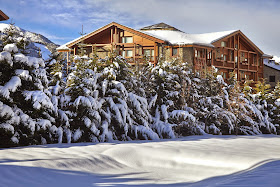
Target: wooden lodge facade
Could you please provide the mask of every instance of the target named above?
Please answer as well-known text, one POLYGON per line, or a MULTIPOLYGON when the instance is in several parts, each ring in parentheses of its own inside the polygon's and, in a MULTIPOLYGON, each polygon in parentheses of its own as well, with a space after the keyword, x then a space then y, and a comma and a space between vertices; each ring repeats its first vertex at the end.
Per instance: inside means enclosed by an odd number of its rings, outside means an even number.
POLYGON ((96 52, 99 57, 103 58, 113 51, 126 58, 131 64, 142 63, 149 61, 157 65, 159 59, 164 60, 170 60, 173 58, 179 58, 184 61, 192 64, 195 70, 201 70, 208 66, 216 66, 225 79, 229 78, 230 72, 234 72, 238 80, 243 80, 248 79, 256 81, 263 78, 263 59, 271 57, 266 55, 250 40, 239 30, 213 33, 199 34, 188 34, 164 23, 155 24, 138 30, 133 29, 114 22, 109 24, 90 33, 65 44, 57 48, 58 52, 67 52, 67 61, 70 61, 70 56, 77 54, 80 46, 82 45, 86 55, 90 57, 96 52))

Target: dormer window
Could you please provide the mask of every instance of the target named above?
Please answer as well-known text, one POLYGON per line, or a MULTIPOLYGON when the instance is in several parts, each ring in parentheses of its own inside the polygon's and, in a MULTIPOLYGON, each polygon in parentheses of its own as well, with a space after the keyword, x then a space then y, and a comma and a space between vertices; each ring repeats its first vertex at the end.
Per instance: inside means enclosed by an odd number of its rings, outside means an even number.
POLYGON ((124 36, 126 37, 122 37, 122 43, 133 43, 133 37, 131 36, 124 36))

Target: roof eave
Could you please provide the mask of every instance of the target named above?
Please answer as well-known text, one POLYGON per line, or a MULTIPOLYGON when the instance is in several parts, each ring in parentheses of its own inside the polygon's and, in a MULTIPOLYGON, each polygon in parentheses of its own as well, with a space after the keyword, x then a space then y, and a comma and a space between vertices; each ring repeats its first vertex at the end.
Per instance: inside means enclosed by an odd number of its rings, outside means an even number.
POLYGON ((5 13, 0 10, 0 21, 8 20, 9 18, 5 13), (2 18, 2 19, 1 20, 1 18, 2 18))
POLYGON ((116 22, 112 22, 108 24, 88 34, 75 41, 75 40, 71 43, 67 45, 65 45, 69 48, 70 48, 76 44, 94 35, 99 33, 108 28, 112 26, 116 26, 124 30, 128 30, 133 32, 134 34, 138 35, 145 36, 150 39, 154 40, 156 42, 161 43, 165 43, 165 41, 160 39, 153 36, 148 35, 144 33, 128 27, 117 23, 116 22))
POLYGON ((253 46, 259 53, 263 55, 265 53, 255 45, 245 34, 240 31, 242 30, 238 30, 234 32, 233 32, 218 39, 211 42, 211 44, 212 44, 223 39, 227 37, 233 36, 235 34, 239 33, 253 46))

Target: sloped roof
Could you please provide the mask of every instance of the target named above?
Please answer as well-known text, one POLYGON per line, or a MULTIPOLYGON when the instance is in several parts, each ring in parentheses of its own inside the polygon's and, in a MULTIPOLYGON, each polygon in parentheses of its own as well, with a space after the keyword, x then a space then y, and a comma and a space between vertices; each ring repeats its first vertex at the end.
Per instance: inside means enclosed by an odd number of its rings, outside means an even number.
POLYGON ((169 25, 165 23, 161 22, 161 23, 156 24, 144 27, 140 29, 141 31, 150 30, 170 30, 179 31, 178 29, 169 25))
POLYGON ((5 13, 0 10, 0 21, 6 20, 10 19, 9 18, 5 13))
POLYGON ((57 48, 58 51, 69 50, 71 46, 75 45, 81 41, 90 37, 112 26, 116 26, 120 28, 149 39, 161 43, 167 42, 173 45, 199 45, 211 47, 214 47, 213 43, 231 35, 239 33, 258 51, 262 54, 264 53, 250 40, 239 30, 233 30, 220 32, 216 32, 199 34, 191 34, 185 33, 171 26, 164 23, 161 23, 142 28, 141 30, 136 30, 126 26, 113 22, 92 32, 86 35, 73 40, 57 48))
POLYGON ((183 45, 192 44, 203 45, 211 47, 215 47, 212 44, 212 43, 238 31, 239 30, 233 30, 221 32, 216 32, 200 34, 188 34, 180 31, 162 30, 147 30, 142 32, 149 34, 153 36, 169 42, 170 43, 174 45, 183 45))
POLYGON ((164 43, 164 41, 158 38, 145 33, 131 28, 114 22, 111 23, 100 28, 90 33, 75 39, 65 44, 64 44, 57 48, 58 52, 60 50, 68 50, 71 48, 68 48, 92 36, 105 30, 106 29, 110 28, 112 26, 116 26, 121 29, 126 30, 136 35, 139 35, 145 38, 147 38, 151 40, 155 41, 159 43, 164 43))
POLYGON ((266 66, 274 69, 280 71, 280 65, 279 64, 275 64, 275 62, 264 62, 265 67, 266 66))

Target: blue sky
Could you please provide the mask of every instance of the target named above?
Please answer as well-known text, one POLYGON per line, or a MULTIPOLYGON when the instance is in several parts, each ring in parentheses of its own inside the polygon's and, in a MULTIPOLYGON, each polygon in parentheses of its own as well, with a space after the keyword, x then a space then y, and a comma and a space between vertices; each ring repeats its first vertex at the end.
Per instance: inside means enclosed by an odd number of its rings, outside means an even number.
POLYGON ((254 42, 260 49, 269 54, 280 56, 280 1, 276 0, 197 0, 140 0, 49 0, 0 0, 0 9, 4 12, 11 18, 7 23, 11 20, 18 26, 24 29, 43 34, 57 44, 62 44, 78 37, 83 24, 84 32, 88 33, 113 21, 117 22, 130 27, 138 29, 142 27, 160 22, 164 22, 188 33, 201 33, 241 29, 240 30, 254 42))

